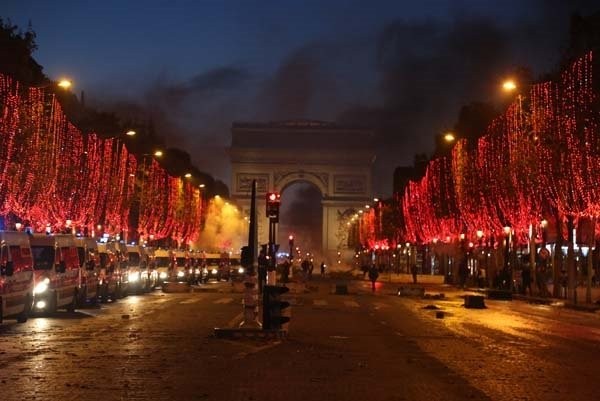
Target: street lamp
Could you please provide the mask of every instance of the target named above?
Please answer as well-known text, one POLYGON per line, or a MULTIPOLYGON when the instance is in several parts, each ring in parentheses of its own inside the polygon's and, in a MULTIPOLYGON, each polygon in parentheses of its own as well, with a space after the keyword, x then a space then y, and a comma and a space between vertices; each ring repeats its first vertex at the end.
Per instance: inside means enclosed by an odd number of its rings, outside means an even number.
POLYGON ((455 135, 451 132, 448 132, 444 134, 444 139, 447 143, 451 143, 455 141, 456 139, 455 135))
POLYGON ((512 92, 516 90, 517 89, 517 85, 515 81, 511 79, 508 79, 503 82, 502 87, 505 92, 512 92))
POLYGON ((72 86, 72 82, 69 80, 65 79, 61 79, 56 85, 64 89, 68 89, 72 86))

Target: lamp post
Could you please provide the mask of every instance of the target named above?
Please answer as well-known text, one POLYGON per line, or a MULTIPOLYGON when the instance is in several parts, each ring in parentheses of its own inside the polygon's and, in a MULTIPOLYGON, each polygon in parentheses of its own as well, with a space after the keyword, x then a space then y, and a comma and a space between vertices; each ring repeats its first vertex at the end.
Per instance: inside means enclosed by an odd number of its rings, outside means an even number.
POLYGON ((507 225, 507 226, 503 227, 504 237, 505 235, 504 242, 504 251, 503 272, 503 276, 505 280, 510 278, 511 282, 503 285, 509 284, 509 289, 512 284, 512 269, 510 269, 509 261, 510 253, 511 231, 512 233, 511 227, 507 225))
MULTIPOLYGON (((586 257, 587 265, 587 275, 586 298, 586 303, 591 304, 592 300, 591 290, 592 284, 593 258, 593 248, 595 244, 595 226, 596 220, 593 216, 591 219, 591 230, 589 240, 589 246, 586 246, 587 250, 584 255, 586 257)), ((584 248, 582 247, 582 253, 584 248)))

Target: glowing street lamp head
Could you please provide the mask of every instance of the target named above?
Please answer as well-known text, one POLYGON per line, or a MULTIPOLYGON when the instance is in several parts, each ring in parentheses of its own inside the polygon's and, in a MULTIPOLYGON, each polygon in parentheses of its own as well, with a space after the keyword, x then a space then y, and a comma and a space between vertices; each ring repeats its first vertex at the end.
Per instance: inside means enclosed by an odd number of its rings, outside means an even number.
POLYGON ((136 135, 136 131, 132 130, 130 130, 126 132, 126 135, 131 137, 136 135))
POLYGON ((444 140, 449 143, 454 142, 456 138, 454 134, 452 132, 448 132, 444 134, 444 140))
POLYGON ((502 89, 507 92, 512 92, 516 90, 517 89, 517 85, 515 81, 511 79, 504 81, 502 85, 502 89))
POLYGON ((161 157, 163 156, 163 152, 161 150, 157 150, 152 154, 157 157, 161 157))
POLYGON ((187 173, 183 176, 186 178, 191 178, 192 176, 192 174, 191 173, 187 173))
POLYGON ((72 86, 72 82, 70 80, 66 79, 62 79, 57 83, 57 87, 58 86, 63 89, 68 89, 72 86))
POLYGON ((275 193, 271 193, 270 195, 269 193, 269 199, 270 201, 274 201, 278 198, 277 197, 275 193))

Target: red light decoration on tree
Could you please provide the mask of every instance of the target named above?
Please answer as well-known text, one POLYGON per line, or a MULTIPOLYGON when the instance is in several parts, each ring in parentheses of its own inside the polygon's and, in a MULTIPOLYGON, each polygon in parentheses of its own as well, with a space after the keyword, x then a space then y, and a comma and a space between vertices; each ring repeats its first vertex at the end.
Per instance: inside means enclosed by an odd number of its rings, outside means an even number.
MULTIPOLYGON (((11 216, 27 222, 38 232, 44 232, 48 226, 55 231, 74 227, 92 232, 97 224, 102 224, 104 232, 112 234, 127 232, 131 204, 136 196, 135 185, 136 160, 118 138, 103 139, 93 133, 84 134, 69 122, 55 96, 39 88, 22 89, 18 83, 0 73, 0 216, 11 216)), ((186 241, 199 235, 203 209, 200 192, 189 183, 170 176, 155 162, 147 180, 146 200, 141 209, 140 230, 160 238, 174 236, 186 241)))
POLYGON ((530 225, 536 227, 544 216, 548 216, 555 207, 564 215, 575 217, 585 216, 598 217, 600 213, 600 146, 598 94, 594 92, 592 53, 590 52, 564 71, 559 81, 536 84, 526 96, 519 96, 503 115, 494 120, 474 147, 469 148, 466 141, 461 140, 453 148, 450 168, 444 167, 444 159, 434 159, 429 164, 425 175, 419 182, 410 182, 405 191, 402 201, 407 240, 428 242, 435 238, 453 237, 458 232, 466 231, 471 240, 478 229, 493 234, 500 232, 504 225, 512 226, 519 243, 528 241, 530 225))

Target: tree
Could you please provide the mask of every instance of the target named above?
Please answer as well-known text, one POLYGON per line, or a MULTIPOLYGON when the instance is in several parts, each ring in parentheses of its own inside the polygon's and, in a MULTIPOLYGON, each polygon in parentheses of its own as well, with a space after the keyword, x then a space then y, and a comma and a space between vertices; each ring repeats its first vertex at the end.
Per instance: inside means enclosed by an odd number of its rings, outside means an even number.
POLYGON ((33 52, 37 49, 36 36, 30 25, 26 32, 19 31, 17 26, 12 24, 9 20, 5 22, 1 17, 0 19, 0 73, 12 76, 25 85, 38 85, 49 79, 42 72, 43 68, 31 56, 33 52))

